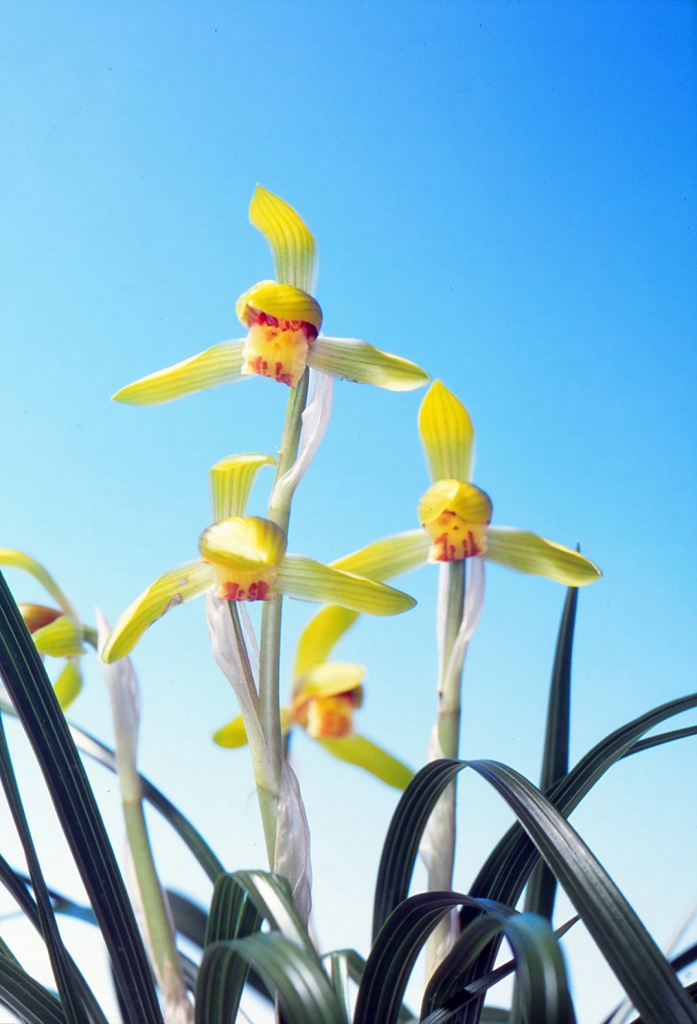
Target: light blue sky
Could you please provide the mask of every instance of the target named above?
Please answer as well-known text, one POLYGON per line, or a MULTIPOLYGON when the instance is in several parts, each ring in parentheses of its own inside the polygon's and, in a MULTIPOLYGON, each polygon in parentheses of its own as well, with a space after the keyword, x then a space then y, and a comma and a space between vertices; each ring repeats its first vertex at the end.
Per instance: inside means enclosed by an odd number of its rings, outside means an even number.
MULTIPOLYGON (((286 394, 265 380, 210 392, 156 410, 110 405, 109 395, 131 380, 242 332, 233 312, 237 295, 272 271, 264 241, 247 222, 247 205, 257 180, 295 205, 317 236, 320 260, 318 291, 328 334, 360 337, 415 360, 448 384, 468 406, 478 432, 477 482, 493 496, 495 522, 527 528, 582 549, 603 568, 604 580, 581 594, 575 665, 573 752, 577 757, 608 731, 657 704, 694 689, 696 587, 695 24, 689 0, 634 2, 211 3, 0 3, 2 167, 0 447, 0 544, 24 549, 49 566, 88 619, 97 603, 112 620, 159 572, 196 555, 197 536, 208 523, 207 470, 224 454, 275 450, 286 394)), ((246 756, 213 749, 209 733, 234 713, 234 701, 208 653, 201 602, 158 622, 136 651, 144 703, 142 764, 207 834, 231 868, 264 863, 246 756)), ((415 504, 428 482, 415 428, 421 394, 397 395, 340 383, 329 433, 296 502, 289 549, 330 560, 381 535, 415 526, 415 504)), ((694 897, 694 743, 686 741, 619 766, 573 819, 662 941, 694 897)), ((502 759, 536 779, 551 658, 563 591, 549 582, 490 569, 486 609, 466 668, 464 753, 502 759)), ((395 798, 392 793, 298 741, 297 762, 313 828, 318 932, 324 944, 366 946, 375 860, 395 798)), ((344 659, 364 662, 370 674, 360 728, 415 765, 422 762, 433 712, 435 572, 423 570, 404 583, 421 603, 408 620, 361 622, 339 651, 344 659)), ((464 887, 508 819, 497 798, 470 779, 464 783, 458 884, 464 887)), ((109 730, 103 685, 94 666, 73 718, 105 736, 109 730)), ((167 850, 167 880, 204 898, 205 884, 167 850)), ((578 984, 581 1010, 602 1012, 612 996, 578 984)), ((289 607, 287 659, 309 608, 289 607)), ((16 572, 10 578, 18 597, 39 596, 16 572)), ((261 477, 253 509, 262 513, 269 482, 261 477)))

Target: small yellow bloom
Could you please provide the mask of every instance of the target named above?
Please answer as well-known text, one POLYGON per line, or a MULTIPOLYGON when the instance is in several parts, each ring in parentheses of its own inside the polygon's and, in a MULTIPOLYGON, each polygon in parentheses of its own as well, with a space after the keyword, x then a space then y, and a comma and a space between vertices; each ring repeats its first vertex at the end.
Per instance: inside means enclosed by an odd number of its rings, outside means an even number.
POLYGON ((129 654, 147 628, 172 608, 213 590, 217 599, 232 601, 270 601, 280 594, 320 603, 337 603, 360 612, 379 615, 397 614, 412 608, 416 602, 406 594, 351 572, 337 570, 300 555, 286 554, 286 535, 277 525, 265 518, 243 515, 257 470, 274 461, 270 456, 251 454, 223 458, 211 471, 212 506, 214 515, 222 517, 202 532, 199 541, 200 558, 165 572, 139 596, 119 618, 102 649, 102 659, 109 664, 129 654))
POLYGON ((246 338, 222 342, 188 359, 143 378, 118 391, 113 400, 138 405, 160 404, 206 389, 260 375, 295 388, 307 366, 335 378, 370 384, 394 391, 406 391, 423 386, 430 377, 413 362, 380 350, 359 339, 328 337, 320 333, 323 320, 321 308, 311 294, 315 269, 315 242, 310 230, 295 210, 279 197, 258 186, 250 204, 250 220, 263 234, 271 248, 277 279, 262 281, 245 291, 236 304, 237 315, 248 332, 246 338))
MULTIPOLYGON (((354 712, 362 705, 365 671, 360 665, 326 660, 334 646, 356 618, 356 613, 331 604, 312 619, 301 635, 296 654, 293 689, 290 707, 281 707, 282 732, 287 735, 293 727, 300 727, 337 759, 356 765, 397 789, 404 789, 414 775, 408 767, 354 729, 354 712)), ((238 748, 248 743, 243 718, 239 716, 215 732, 213 740, 224 748, 238 748)))
POLYGON ((96 647, 96 632, 81 622, 66 596, 53 578, 42 565, 23 552, 14 549, 0 548, 0 565, 21 569, 38 580, 59 606, 58 608, 32 603, 20 603, 18 607, 40 655, 63 659, 64 663, 53 685, 56 696, 64 712, 82 690, 81 657, 84 653, 83 643, 87 642, 96 647))

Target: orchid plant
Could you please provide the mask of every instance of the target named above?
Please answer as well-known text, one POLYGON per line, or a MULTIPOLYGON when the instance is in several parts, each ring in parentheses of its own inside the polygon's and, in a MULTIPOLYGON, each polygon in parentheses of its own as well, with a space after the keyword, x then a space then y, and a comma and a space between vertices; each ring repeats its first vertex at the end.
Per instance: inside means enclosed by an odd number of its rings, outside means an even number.
POLYGON ((270 245, 276 276, 247 288, 235 308, 246 333, 124 387, 113 398, 129 405, 155 405, 257 375, 286 386, 287 409, 277 457, 261 453, 233 453, 210 469, 211 521, 198 536, 198 556, 163 573, 109 626, 99 612, 97 629, 84 624, 48 570, 22 551, 0 548, 0 565, 26 572, 40 582, 55 605, 15 604, 0 582, 0 671, 7 687, 0 709, 20 718, 34 746, 91 901, 91 911, 59 898, 46 887, 17 788, 0 716, 0 774, 25 851, 32 889, 0 858, 0 875, 45 939, 56 981, 56 994, 37 983, 0 938, 0 1001, 34 1024, 107 1024, 103 1011, 61 940, 54 914, 65 909, 100 926, 109 949, 125 1024, 227 1024, 240 1018, 244 985, 255 985, 285 1024, 402 1024, 417 1019, 402 1002, 418 952, 427 947, 427 981, 419 1019, 426 1022, 573 1024, 575 1016, 558 939, 577 917, 553 934, 550 922, 558 878, 647 1024, 696 1024, 692 1001, 618 889, 565 818, 598 778, 621 756, 695 732, 689 729, 642 741, 642 733, 671 715, 697 705, 697 696, 674 701, 617 730, 569 771, 568 743, 571 648, 578 588, 599 580, 600 569, 579 551, 516 528, 493 525, 490 495, 473 483, 474 430, 466 407, 439 379, 429 384, 417 421, 431 484, 406 517, 413 527, 377 540, 327 565, 287 550, 294 495, 324 436, 331 412, 334 379, 374 385, 400 393, 427 385, 430 376, 414 363, 361 341, 323 335, 324 314, 312 293, 316 267, 315 241, 307 225, 288 203, 258 185, 251 201, 250 219, 270 245), (212 736, 222 748, 249 748, 270 871, 228 873, 193 825, 137 770, 140 692, 130 657, 146 630, 179 604, 205 595, 207 625, 215 661, 233 689, 239 713, 212 736), (552 680, 541 789, 496 762, 459 761, 463 668, 483 607, 485 562, 556 581, 568 588, 552 680), (311 935, 310 827, 291 759, 293 730, 302 730, 336 759, 355 765, 403 793, 385 843, 376 889, 373 948, 366 961, 346 949, 320 957, 311 935), (436 714, 426 766, 416 773, 357 729, 367 669, 332 658, 333 650, 362 614, 389 616, 408 612, 416 602, 387 582, 427 564, 438 564, 436 714), (494 850, 468 893, 454 892, 456 774, 466 766, 484 776, 513 808, 520 822, 494 850), (173 826, 216 885, 203 932, 193 903, 162 889, 143 811, 148 799, 173 826), (118 773, 133 879, 130 903, 74 743, 118 773), (62 713, 79 693, 85 643, 98 650, 113 712, 115 751, 66 723, 62 713), (320 604, 298 637, 289 700, 281 701, 280 677, 283 601, 289 597, 320 604), (257 473, 274 465, 275 476, 265 517, 246 514, 257 473), (515 969, 516 984, 511 1010, 483 1008, 487 988, 515 969), (418 849, 428 869, 428 892, 407 896, 418 849), (180 934, 201 949, 200 965, 186 959, 176 945, 180 934), (65 659, 52 689, 42 664, 44 656, 65 659), (493 969, 503 936, 513 949, 514 961, 493 969), (251 601, 262 605, 258 638, 246 607, 251 601), (527 883, 525 913, 515 908, 527 883))

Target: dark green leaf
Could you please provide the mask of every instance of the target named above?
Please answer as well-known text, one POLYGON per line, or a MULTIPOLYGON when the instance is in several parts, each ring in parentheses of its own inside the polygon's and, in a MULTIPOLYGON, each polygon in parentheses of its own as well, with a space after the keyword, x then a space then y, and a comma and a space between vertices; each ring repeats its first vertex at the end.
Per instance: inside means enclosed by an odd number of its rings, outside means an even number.
MULTIPOLYGON (((633 748, 640 736, 666 719, 697 706, 697 694, 667 702, 623 726, 603 739, 582 758, 569 773, 546 794, 554 805, 565 817, 570 814, 609 768, 633 748)), ((531 872, 539 860, 540 853, 517 822, 504 836, 492 852, 480 871, 470 890, 471 895, 493 898, 513 906, 517 903, 531 872)), ((471 978, 479 977, 493 966, 499 943, 495 941, 472 968, 471 978)), ((476 1008, 471 1016, 467 1016, 462 1024, 472 1024, 477 1021, 476 1008)), ((463 910, 462 919, 466 924, 467 913, 463 910)))
POLYGON ((204 909, 186 897, 168 888, 166 892, 176 931, 202 950, 204 946, 207 922, 207 915, 204 909))
POLYGON ((29 1024, 67 1024, 61 1005, 57 997, 24 971, 17 963, 0 956, 0 999, 29 1024))
MULTIPOLYGON (((559 629, 551 679, 540 785, 540 789, 545 792, 569 771, 570 710, 571 698, 571 670, 574 630, 578 596, 578 588, 568 588, 559 629)), ((535 868, 527 885, 525 905, 525 910, 552 919, 556 890, 556 879, 545 863, 540 861, 535 868)))
POLYGON ((131 1024, 161 1024, 162 1020, 147 959, 120 873, 91 788, 63 715, 34 644, 1 574, 0 575, 0 673, 36 756, 107 946, 131 1024))
POLYGON ((0 714, 0 778, 24 852, 34 892, 41 933, 45 944, 60 997, 60 1002, 68 1024, 88 1024, 86 1012, 76 990, 74 965, 64 945, 56 923, 53 908, 25 814, 6 740, 3 720, 0 714))
POLYGON ((383 847, 376 885, 373 918, 373 943, 390 914, 406 899, 421 838, 431 813, 445 785, 455 777, 462 766, 457 762, 440 760, 428 764, 417 773, 402 795, 393 815, 383 847))
MULTIPOLYGON (((212 882, 225 870, 222 864, 204 839, 191 823, 166 796, 145 777, 139 775, 143 797, 158 811, 177 833, 190 850, 212 882)), ((69 729, 77 748, 115 774, 117 771, 115 752, 88 732, 70 723, 69 729)), ((12 705, 0 699, 0 711, 7 714, 16 715, 12 705)))
POLYGON ((655 735, 635 742, 625 753, 624 758, 659 745, 675 741, 676 740, 697 735, 697 726, 692 726, 655 735))
POLYGON ((547 862, 576 908, 586 927, 647 1024, 695 1024, 697 1020, 694 1010, 669 965, 635 913, 583 841, 550 802, 529 782, 509 767, 490 761, 473 761, 467 763, 491 784, 507 802, 547 862))
MULTIPOLYGON (((369 1024, 375 1020, 385 1024, 394 1024, 398 1019, 405 991, 416 960, 429 935, 450 910, 459 905, 468 904, 478 913, 490 912, 504 918, 512 912, 508 908, 486 900, 476 900, 464 894, 448 892, 428 892, 411 897, 399 903, 381 929, 367 958, 359 989, 353 1024, 369 1024)), ((461 763, 440 761, 432 763, 441 766, 441 782, 448 778, 448 766, 461 763)))
MULTIPOLYGON (((202 1024, 229 1024, 234 1018, 230 1016, 227 999, 228 991, 228 976, 236 979, 238 972, 237 961, 241 958, 257 971, 269 989, 277 993, 283 1020, 288 1024, 347 1024, 347 1021, 327 975, 315 957, 309 956, 302 948, 278 933, 263 934, 257 933, 245 939, 211 945, 206 949, 199 973, 196 1003, 196 1020, 202 1024)), ((237 983, 233 980, 233 991, 237 983)))

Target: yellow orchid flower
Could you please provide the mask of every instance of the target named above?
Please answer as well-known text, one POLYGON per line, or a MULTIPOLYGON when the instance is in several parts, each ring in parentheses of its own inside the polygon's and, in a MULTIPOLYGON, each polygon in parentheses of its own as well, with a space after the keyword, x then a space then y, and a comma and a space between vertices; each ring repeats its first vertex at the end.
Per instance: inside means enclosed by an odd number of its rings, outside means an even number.
POLYGON ((294 209, 277 196, 257 185, 250 206, 250 221, 262 232, 272 251, 277 280, 263 280, 242 294, 236 305, 237 316, 248 332, 246 338, 222 342, 191 358, 141 379, 122 389, 113 396, 115 401, 139 405, 161 404, 207 388, 242 380, 251 375, 265 376, 295 388, 308 365, 335 378, 373 384, 394 391, 412 390, 427 383, 429 376, 412 362, 379 350, 361 340, 328 337, 320 334, 323 317, 320 306, 310 293, 315 269, 315 241, 309 229, 294 209))
POLYGON ((81 669, 81 656, 85 653, 84 642, 88 642, 96 648, 96 631, 82 623, 62 590, 44 567, 30 556, 16 549, 0 548, 0 565, 21 569, 38 580, 59 606, 58 608, 32 603, 19 603, 18 607, 40 655, 66 659, 64 664, 54 684, 54 691, 61 707, 64 712, 80 693, 83 685, 81 669))
POLYGON ((428 560, 435 562, 457 561, 477 556, 520 572, 545 576, 569 586, 582 586, 598 580, 602 574, 595 564, 576 551, 528 532, 508 527, 491 527, 492 503, 487 494, 470 482, 474 458, 474 431, 466 407, 437 379, 431 386, 422 403, 419 415, 419 431, 433 483, 420 500, 418 507, 419 519, 431 542, 428 560))
POLYGON ((199 539, 200 558, 177 567, 162 575, 135 600, 119 618, 102 650, 103 661, 110 663, 130 653, 146 629, 172 607, 212 591, 217 598, 228 601, 268 601, 281 594, 319 603, 333 602, 356 611, 379 615, 396 614, 414 607, 415 601, 406 594, 350 572, 343 572, 301 556, 287 553, 285 532, 270 520, 244 514, 254 478, 261 467, 276 462, 270 455, 249 454, 229 457, 216 464, 211 471, 212 506, 215 522, 202 533, 199 539))
MULTIPOLYGON (((353 723, 354 713, 362 704, 365 670, 357 664, 324 661, 345 630, 344 608, 329 606, 312 619, 301 635, 297 648, 291 705, 281 709, 282 730, 286 736, 294 726, 301 728, 338 759, 357 765, 398 790, 404 789, 414 775, 408 767, 368 739, 355 731, 353 723)), ((239 716, 214 733, 213 740, 222 747, 237 748, 248 743, 243 718, 239 716)), ((347 611, 354 616, 358 613, 347 611)))

